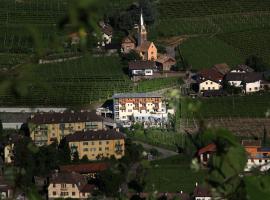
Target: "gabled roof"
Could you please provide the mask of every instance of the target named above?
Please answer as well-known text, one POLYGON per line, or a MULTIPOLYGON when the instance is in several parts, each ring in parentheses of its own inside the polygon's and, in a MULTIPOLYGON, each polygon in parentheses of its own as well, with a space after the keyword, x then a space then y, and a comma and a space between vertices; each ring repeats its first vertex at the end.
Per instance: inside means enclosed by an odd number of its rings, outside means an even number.
POLYGON ((113 28, 108 24, 105 24, 102 28, 101 26, 101 31, 105 34, 109 36, 112 36, 113 32, 113 28))
POLYGON ((139 46, 138 45, 137 50, 143 52, 147 52, 150 47, 153 43, 154 42, 147 41, 145 42, 139 46))
POLYGON ((101 162, 99 163, 85 163, 77 164, 63 165, 59 167, 61 172, 63 171, 66 172, 76 172, 82 174, 95 173, 103 171, 109 168, 109 163, 101 162))
POLYGON ((100 116, 99 116, 94 112, 67 112, 59 113, 52 112, 48 113, 39 113, 35 114, 33 118, 29 119, 28 122, 36 124, 48 124, 65 123, 84 122, 97 121, 101 121, 104 119, 100 116))
POLYGON ((122 39, 122 44, 125 43, 130 43, 130 42, 135 44, 136 42, 136 40, 130 35, 127 36, 122 39))
POLYGON ((209 152, 215 152, 216 150, 216 145, 213 143, 211 143, 206 146, 198 150, 197 154, 198 156, 204 153, 209 152))
POLYGON ((129 62, 129 69, 132 70, 136 70, 151 69, 155 69, 156 67, 155 62, 151 61, 146 60, 148 61, 136 60, 138 61, 133 61, 129 62))
POLYGON ((156 62, 163 64, 164 63, 170 60, 173 62, 176 62, 176 60, 172 57, 166 54, 158 54, 158 56, 156 62))
POLYGON ((228 64, 224 63, 219 63, 221 64, 215 64, 213 67, 213 69, 224 75, 228 73, 230 70, 230 68, 228 64))
POLYGON ((243 64, 239 65, 238 65, 231 70, 235 70, 243 72, 254 72, 254 69, 246 65, 243 64))
POLYGON ((255 72, 239 73, 238 73, 231 72, 227 74, 225 78, 227 82, 228 81, 240 81, 246 83, 252 83, 263 79, 263 74, 261 73, 255 72))
POLYGON ((69 142, 86 141, 90 141, 107 140, 112 140, 125 139, 125 136, 121 133, 114 130, 100 130, 96 131, 79 131, 72 134, 66 136, 66 140, 69 142))
MULTIPOLYGON (((199 73, 198 74, 200 78, 203 78, 207 80, 211 80, 218 83, 223 79, 224 75, 213 69, 206 69, 199 71, 199 73)), ((201 80, 201 82, 203 82, 206 80, 201 80)))

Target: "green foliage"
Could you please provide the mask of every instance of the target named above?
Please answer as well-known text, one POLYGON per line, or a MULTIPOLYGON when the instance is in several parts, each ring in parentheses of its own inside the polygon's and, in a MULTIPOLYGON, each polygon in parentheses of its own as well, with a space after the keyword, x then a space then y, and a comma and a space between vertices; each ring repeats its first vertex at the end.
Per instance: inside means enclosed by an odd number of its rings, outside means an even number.
POLYGON ((263 61, 262 59, 258 57, 253 55, 253 56, 248 57, 246 60, 246 65, 250 66, 252 68, 256 71, 258 72, 262 72, 266 70, 268 67, 263 61))
MULTIPOLYGON (((67 143, 66 138, 63 138, 60 142, 59 147, 58 145, 59 157, 60 160, 58 161, 63 164, 67 164, 70 163, 71 159, 71 150, 70 150, 68 142, 67 143)), ((78 161, 78 154, 76 158, 77 160, 75 161, 78 161)))
POLYGON ((193 171, 190 167, 190 159, 185 155, 179 155, 155 161, 151 161, 151 166, 147 171, 145 179, 146 185, 145 191, 150 192, 158 191, 159 192, 176 192, 181 190, 188 193, 193 191, 195 182, 202 182, 206 175, 206 171, 197 172, 193 171))

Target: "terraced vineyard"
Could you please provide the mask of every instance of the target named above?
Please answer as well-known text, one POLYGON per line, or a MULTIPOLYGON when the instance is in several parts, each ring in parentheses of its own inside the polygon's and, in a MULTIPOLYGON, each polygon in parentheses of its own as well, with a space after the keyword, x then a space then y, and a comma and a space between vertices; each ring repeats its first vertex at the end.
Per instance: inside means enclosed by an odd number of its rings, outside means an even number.
POLYGON ((65 105, 67 106, 88 104, 92 102, 110 97, 115 92, 126 92, 132 90, 132 84, 128 77, 124 75, 122 69, 123 67, 118 57, 106 57, 106 60, 102 57, 95 57, 87 56, 81 59, 57 64, 38 65, 34 64, 26 65, 21 68, 15 80, 10 78, 1 82, 0 95, 0 103, 7 105, 65 105))

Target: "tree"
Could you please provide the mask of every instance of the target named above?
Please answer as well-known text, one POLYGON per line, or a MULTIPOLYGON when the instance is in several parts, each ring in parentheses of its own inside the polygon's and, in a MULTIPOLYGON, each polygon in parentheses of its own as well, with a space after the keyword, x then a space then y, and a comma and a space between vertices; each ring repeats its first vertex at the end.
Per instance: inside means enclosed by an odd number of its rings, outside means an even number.
POLYGON ((58 149, 59 153, 58 151, 59 160, 60 164, 66 164, 70 163, 71 159, 71 153, 67 140, 66 142, 66 138, 63 138, 60 142, 59 147, 58 145, 58 149))
POLYGON ((74 163, 78 163, 80 161, 78 151, 75 151, 72 156, 72 162, 74 163))
POLYGON ((145 23, 149 25, 154 24, 155 21, 157 16, 157 10, 156 10, 154 5, 152 4, 150 0, 139 0, 139 5, 143 12, 144 19, 145 23))
POLYGON ((0 135, 4 134, 3 133, 3 126, 1 118, 0 120, 0 135))
POLYGON ((245 64, 249 66, 255 70, 255 71, 260 72, 264 71, 268 68, 267 64, 264 63, 263 59, 255 55, 253 55, 249 56, 246 60, 246 63, 245 64))

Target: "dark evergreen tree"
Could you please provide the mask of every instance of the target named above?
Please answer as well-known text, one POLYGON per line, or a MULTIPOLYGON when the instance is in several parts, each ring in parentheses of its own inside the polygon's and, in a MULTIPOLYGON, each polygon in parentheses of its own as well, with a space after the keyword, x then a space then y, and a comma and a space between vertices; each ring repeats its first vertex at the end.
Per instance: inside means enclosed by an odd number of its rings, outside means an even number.
POLYGON ((70 163, 71 159, 71 153, 67 140, 66 142, 66 138, 63 138, 60 142, 59 146, 58 147, 58 156, 60 164, 66 164, 70 163))

